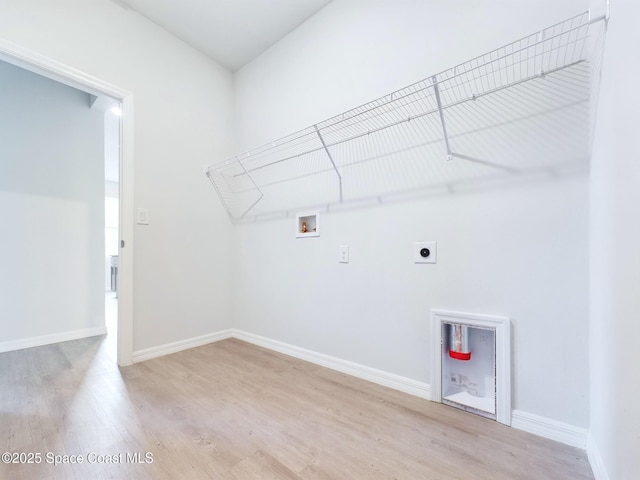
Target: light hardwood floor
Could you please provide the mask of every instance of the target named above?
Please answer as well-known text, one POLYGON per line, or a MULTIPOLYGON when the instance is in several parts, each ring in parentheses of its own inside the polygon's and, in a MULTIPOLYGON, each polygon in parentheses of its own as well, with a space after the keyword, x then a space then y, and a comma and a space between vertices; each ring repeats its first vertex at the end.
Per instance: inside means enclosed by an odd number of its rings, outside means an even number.
POLYGON ((594 479, 583 451, 521 432, 480 417, 392 390, 233 339, 227 340, 119 369, 109 353, 105 336, 0 354, 0 452, 41 452, 41 464, 0 464, 0 479, 223 479, 230 480, 253 479, 396 479, 435 480, 594 479), (54 466, 46 462, 46 454, 84 455, 84 464, 54 466), (126 463, 126 453, 152 453, 153 464, 126 463), (87 464, 89 453, 111 456, 122 464, 87 464))

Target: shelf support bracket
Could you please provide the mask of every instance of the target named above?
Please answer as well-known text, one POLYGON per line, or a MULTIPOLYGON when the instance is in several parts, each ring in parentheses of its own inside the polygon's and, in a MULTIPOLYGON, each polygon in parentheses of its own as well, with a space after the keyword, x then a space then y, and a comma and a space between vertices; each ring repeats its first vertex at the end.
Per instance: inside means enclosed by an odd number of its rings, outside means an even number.
POLYGON ((445 145, 446 147, 446 157, 448 161, 452 161, 453 157, 452 151, 449 142, 443 110, 441 100, 438 83, 436 76, 433 76, 432 79, 433 86, 442 127, 445 145))
POLYGON ((340 173, 325 142, 317 125, 314 125, 314 128, 323 147, 338 177, 339 183, 339 191, 340 203, 344 202, 343 201, 343 191, 342 178, 340 173))
POLYGON ((521 173, 518 169, 510 167, 496 163, 484 160, 474 157, 457 153, 452 153, 451 155, 452 157, 461 159, 480 164, 502 170, 512 174, 521 173))
POLYGON ((227 213, 232 218, 232 214, 227 201, 226 201, 222 192, 214 180, 209 169, 208 168, 205 172, 205 173, 208 178, 213 186, 227 213))
POLYGON ((235 158, 238 163, 242 168, 244 172, 247 176, 258 192, 259 196, 240 216, 241 220, 264 196, 264 194, 251 175, 245 166, 237 156, 235 158))

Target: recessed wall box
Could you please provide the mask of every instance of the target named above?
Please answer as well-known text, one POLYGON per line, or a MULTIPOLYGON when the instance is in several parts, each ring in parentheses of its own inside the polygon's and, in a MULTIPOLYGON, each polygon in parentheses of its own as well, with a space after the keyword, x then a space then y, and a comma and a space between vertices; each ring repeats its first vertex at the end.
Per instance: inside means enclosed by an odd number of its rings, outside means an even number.
POLYGON ((438 402, 495 420, 506 425, 511 425, 511 380, 510 321, 509 317, 438 310, 432 310, 432 330, 433 340, 431 394, 431 400, 438 402))
POLYGON ((296 216, 296 221, 295 225, 297 238, 311 237, 315 237, 319 236, 320 232, 319 211, 315 211, 313 212, 308 212, 298 213, 296 216))

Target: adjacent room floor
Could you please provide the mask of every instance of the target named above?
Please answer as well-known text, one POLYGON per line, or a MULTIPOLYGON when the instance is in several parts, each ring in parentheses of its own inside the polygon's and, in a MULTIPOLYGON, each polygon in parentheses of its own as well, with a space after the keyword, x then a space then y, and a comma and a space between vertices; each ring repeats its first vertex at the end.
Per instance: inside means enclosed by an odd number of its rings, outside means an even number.
POLYGON ((402 393, 236 340, 227 340, 119 369, 110 354, 107 337, 91 338, 0 354, 0 420, 3 452, 41 453, 40 464, 0 464, 0 478, 23 479, 55 478, 62 479, 115 478, 158 479, 405 479, 436 480, 593 479, 585 452, 517 430, 477 416, 402 393), (56 454, 61 462, 70 462, 73 455, 81 455, 84 463, 52 465, 56 454))

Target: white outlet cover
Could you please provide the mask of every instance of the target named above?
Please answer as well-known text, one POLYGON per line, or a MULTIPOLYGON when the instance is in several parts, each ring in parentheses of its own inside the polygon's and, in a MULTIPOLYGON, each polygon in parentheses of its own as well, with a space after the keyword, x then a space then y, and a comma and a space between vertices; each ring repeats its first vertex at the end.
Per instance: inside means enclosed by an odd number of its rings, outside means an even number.
POLYGON ((430 263, 434 264, 437 263, 437 242, 415 242, 414 247, 414 263, 430 263), (424 257, 421 255, 421 251, 426 248, 429 252, 428 256, 424 257))
POLYGON ((343 245, 339 246, 339 252, 338 259, 339 263, 349 263, 349 246, 347 245, 343 245))

